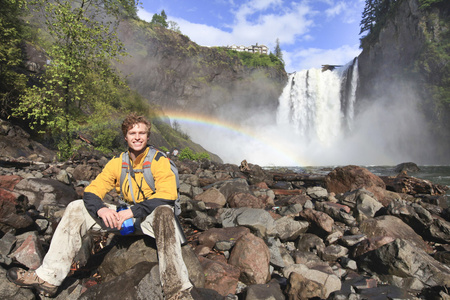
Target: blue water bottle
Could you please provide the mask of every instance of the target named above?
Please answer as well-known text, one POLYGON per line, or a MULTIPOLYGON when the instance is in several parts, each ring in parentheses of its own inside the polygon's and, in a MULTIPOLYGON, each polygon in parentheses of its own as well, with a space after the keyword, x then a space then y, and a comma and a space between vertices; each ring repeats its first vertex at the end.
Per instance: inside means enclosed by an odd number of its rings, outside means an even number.
MULTIPOLYGON (((129 218, 122 223, 122 226, 120 230, 120 234, 123 235, 127 235, 134 232, 135 230, 135 229, 132 218, 129 218)), ((117 212, 128 209, 129 208, 125 205, 121 205, 117 207, 117 212)))

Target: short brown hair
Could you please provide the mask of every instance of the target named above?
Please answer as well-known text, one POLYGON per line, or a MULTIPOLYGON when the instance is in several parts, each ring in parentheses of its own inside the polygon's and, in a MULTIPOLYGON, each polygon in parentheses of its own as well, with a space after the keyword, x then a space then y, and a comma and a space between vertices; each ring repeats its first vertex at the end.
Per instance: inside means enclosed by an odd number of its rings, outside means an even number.
POLYGON ((143 123, 147 126, 148 130, 148 136, 150 136, 151 127, 151 123, 143 116, 136 115, 138 114, 134 112, 128 115, 124 120, 121 128, 124 135, 125 137, 127 133, 127 132, 135 125, 139 123, 143 123))

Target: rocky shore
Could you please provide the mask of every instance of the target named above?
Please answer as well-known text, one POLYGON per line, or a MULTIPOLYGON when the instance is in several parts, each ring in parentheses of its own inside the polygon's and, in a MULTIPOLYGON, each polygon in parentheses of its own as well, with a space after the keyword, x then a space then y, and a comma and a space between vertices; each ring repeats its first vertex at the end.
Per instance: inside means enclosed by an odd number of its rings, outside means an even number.
MULTIPOLYGON (((340 167, 330 171, 327 176, 293 173, 287 170, 267 170, 244 161, 240 165, 220 164, 205 160, 199 162, 174 160, 179 168, 181 185, 180 190, 183 211, 180 219, 189 242, 183 246, 183 255, 193 282, 205 299, 449 299, 450 273, 450 212, 446 205, 445 187, 401 173, 395 177, 381 178, 358 166, 340 167)), ((88 159, 58 163, 35 162, 25 159, 10 159, 3 157, 0 161, 0 299, 43 299, 30 290, 20 289, 6 279, 5 274, 8 269, 18 265, 33 269, 39 266, 66 205, 73 200, 81 198, 84 189, 107 162, 108 158, 88 159)), ((74 261, 72 271, 58 292, 57 299, 163 299, 158 272, 157 256, 153 239, 141 236, 115 236, 110 234, 92 233, 85 238, 81 251, 74 261)), ((105 201, 115 202, 114 194, 110 194, 105 201)))

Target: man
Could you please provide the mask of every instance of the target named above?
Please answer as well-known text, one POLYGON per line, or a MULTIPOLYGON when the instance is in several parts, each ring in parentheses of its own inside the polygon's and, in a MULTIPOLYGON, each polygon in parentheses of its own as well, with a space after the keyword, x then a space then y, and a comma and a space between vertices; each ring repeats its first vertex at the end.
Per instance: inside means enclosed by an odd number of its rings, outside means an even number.
MULTIPOLYGON (((176 176, 171 170, 169 160, 158 151, 152 160, 151 169, 155 182, 155 192, 150 188, 144 179, 143 173, 136 172, 133 177, 127 175, 120 190, 120 179, 122 168, 122 157, 124 153, 108 162, 102 171, 85 190, 83 200, 76 200, 69 204, 53 236, 49 250, 44 258, 42 265, 38 269, 29 271, 19 268, 11 268, 7 273, 9 280, 22 287, 33 288, 47 296, 53 296, 69 272, 72 261, 81 246, 82 238, 90 229, 99 230, 118 231, 126 219, 133 218, 136 222, 136 230, 155 238, 158 252, 160 277, 164 294, 166 299, 193 299, 191 295, 192 285, 188 277, 188 272, 181 255, 180 233, 177 228, 173 208, 173 204, 177 197, 176 176), (102 201, 106 194, 114 188, 123 195, 123 199, 132 206, 128 209, 116 212, 116 206, 107 204, 102 201)), ((148 143, 151 125, 145 118, 132 113, 122 122, 122 128, 128 147, 129 158, 133 169, 143 169, 143 162, 149 150, 148 143)))

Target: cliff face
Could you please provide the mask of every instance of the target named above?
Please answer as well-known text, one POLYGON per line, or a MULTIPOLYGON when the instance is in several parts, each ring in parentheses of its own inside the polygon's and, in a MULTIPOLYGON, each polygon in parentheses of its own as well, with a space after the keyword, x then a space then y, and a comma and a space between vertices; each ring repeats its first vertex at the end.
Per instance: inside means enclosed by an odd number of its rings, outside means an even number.
MULTIPOLYGON (((446 1, 421 10, 419 0, 398 0, 396 6, 390 14, 376 37, 369 42, 363 43, 363 50, 359 57, 360 84, 358 91, 358 99, 363 99, 362 103, 370 101, 376 101, 381 98, 387 98, 391 101, 397 101, 401 97, 413 97, 405 95, 412 95, 418 99, 418 107, 423 113, 429 124, 435 140, 439 140, 440 145, 443 146, 441 152, 448 157, 446 149, 450 149, 450 131, 447 125, 450 119, 450 102, 448 81, 450 76, 450 69, 448 65, 449 53, 450 3, 446 1)), ((410 104, 414 105, 411 99, 410 104)))
POLYGON ((187 111, 218 115, 225 114, 235 107, 240 107, 232 116, 237 120, 246 116, 251 112, 263 107, 276 109, 278 98, 287 80, 287 75, 283 68, 250 68, 242 65, 238 59, 230 57, 223 49, 202 47, 191 41, 185 36, 158 26, 151 26, 135 20, 127 20, 121 23, 120 35, 131 55, 119 67, 128 77, 129 86, 151 101, 159 105, 165 110, 187 111))

